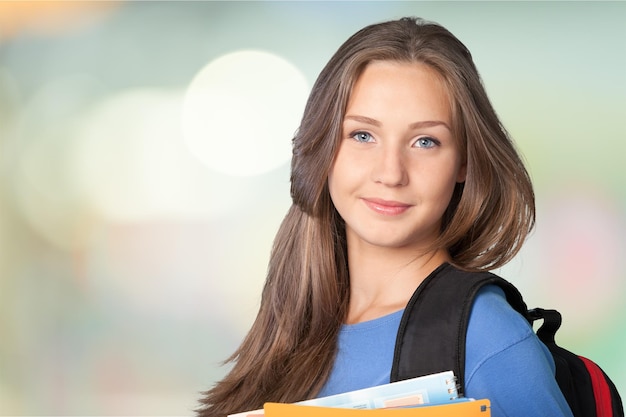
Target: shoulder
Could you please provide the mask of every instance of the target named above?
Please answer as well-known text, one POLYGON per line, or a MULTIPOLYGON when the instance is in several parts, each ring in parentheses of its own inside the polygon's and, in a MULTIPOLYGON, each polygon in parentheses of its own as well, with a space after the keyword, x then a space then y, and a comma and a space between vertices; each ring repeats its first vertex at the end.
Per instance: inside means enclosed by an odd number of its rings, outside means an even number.
MULTIPOLYGON (((478 292, 471 308, 466 339, 468 365, 473 361, 475 366, 479 366, 481 362, 498 353, 526 340, 535 338, 532 328, 526 319, 511 307, 507 301, 502 289, 495 285, 487 285, 478 292)), ((472 369, 466 369, 468 378, 471 374, 472 369)))
POLYGON ((514 337, 525 337, 534 333, 527 320, 510 305, 506 298, 504 291, 498 285, 486 285, 479 290, 473 302, 470 312, 469 325, 476 330, 486 329, 491 333, 496 332, 501 336, 514 337))
POLYGON ((551 355, 543 343, 538 339, 529 323, 509 305, 502 289, 494 285, 489 285, 482 288, 476 296, 471 311, 467 330, 466 349, 465 386, 467 396, 478 398, 489 398, 492 402, 492 411, 494 416, 502 415, 515 416, 534 415, 571 416, 570 412, 554 377, 554 362, 551 355), (533 397, 536 401, 527 401, 533 397))

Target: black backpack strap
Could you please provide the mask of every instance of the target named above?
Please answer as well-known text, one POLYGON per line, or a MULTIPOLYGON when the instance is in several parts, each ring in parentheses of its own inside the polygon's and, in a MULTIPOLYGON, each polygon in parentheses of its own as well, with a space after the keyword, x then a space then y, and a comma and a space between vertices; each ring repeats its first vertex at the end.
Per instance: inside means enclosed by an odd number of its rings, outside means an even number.
POLYGON ((498 285, 503 289, 511 306, 526 317, 527 308, 518 290, 510 283, 492 273, 484 272, 477 273, 461 271, 449 264, 443 264, 429 275, 416 290, 407 305, 399 326, 391 372, 391 382, 449 370, 453 371, 457 379, 460 394, 464 394, 465 348, 466 334, 470 311, 477 292, 485 285, 498 285))

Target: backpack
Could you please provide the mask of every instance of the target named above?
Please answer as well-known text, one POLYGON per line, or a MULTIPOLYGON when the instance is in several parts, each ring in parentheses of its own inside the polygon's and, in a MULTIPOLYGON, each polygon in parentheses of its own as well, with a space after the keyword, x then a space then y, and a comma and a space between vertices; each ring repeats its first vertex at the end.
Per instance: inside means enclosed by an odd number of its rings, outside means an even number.
POLYGON ((544 320, 536 335, 548 348, 553 356, 556 368, 556 380, 575 417, 624 417, 622 401, 614 384, 599 366, 590 360, 575 354, 557 345, 555 341, 555 334, 561 324, 561 315, 557 310, 528 309, 519 291, 509 282, 489 272, 472 273, 459 270, 449 264, 443 264, 425 279, 415 292, 408 303, 399 327, 391 372, 391 382, 448 370, 454 371, 462 395, 464 388, 466 330, 473 301, 478 291, 485 285, 497 285, 503 290, 510 305, 531 323, 537 320, 544 320))

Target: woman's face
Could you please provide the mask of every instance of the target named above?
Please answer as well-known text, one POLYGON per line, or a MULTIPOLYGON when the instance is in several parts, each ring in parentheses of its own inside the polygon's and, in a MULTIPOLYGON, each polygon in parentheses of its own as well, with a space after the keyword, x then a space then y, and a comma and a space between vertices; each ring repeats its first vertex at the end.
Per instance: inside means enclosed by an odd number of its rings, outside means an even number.
POLYGON ((418 250, 429 246, 439 235, 442 217, 449 203, 456 183, 465 180, 465 165, 453 134, 449 99, 439 74, 424 64, 377 61, 368 65, 355 84, 347 105, 338 152, 331 168, 328 181, 330 194, 334 205, 345 222, 348 245, 370 245, 391 248, 414 248, 418 250))

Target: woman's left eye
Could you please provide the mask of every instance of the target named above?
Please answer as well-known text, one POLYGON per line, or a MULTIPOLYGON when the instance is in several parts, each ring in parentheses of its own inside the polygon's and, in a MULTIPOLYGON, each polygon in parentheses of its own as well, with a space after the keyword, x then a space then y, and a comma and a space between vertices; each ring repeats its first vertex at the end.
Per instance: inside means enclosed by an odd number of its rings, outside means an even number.
POLYGON ((439 142, 435 139, 430 137, 422 137, 418 139, 417 139, 414 145, 415 147, 422 148, 431 148, 437 145, 438 143, 439 142))

